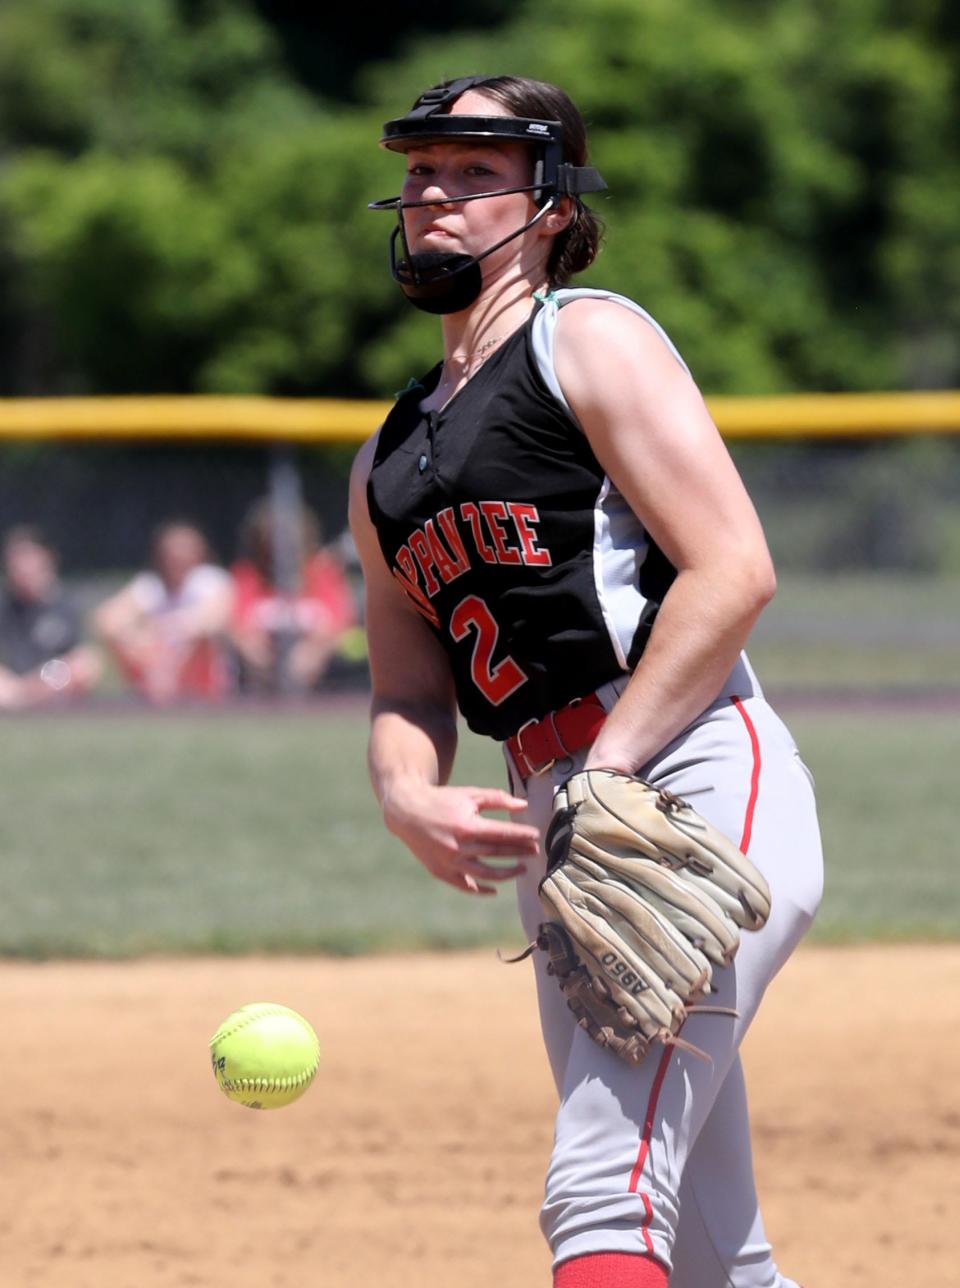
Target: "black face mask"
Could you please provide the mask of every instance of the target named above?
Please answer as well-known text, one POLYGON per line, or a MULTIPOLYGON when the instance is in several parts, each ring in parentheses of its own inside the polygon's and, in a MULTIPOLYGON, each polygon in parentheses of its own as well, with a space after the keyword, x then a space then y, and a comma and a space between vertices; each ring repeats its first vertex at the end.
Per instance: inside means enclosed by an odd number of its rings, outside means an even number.
POLYGON ((397 261, 392 254, 391 273, 410 302, 425 312, 439 315, 461 311, 474 302, 480 293, 482 277, 478 259, 463 254, 436 252, 422 252, 397 261))
MULTIPOLYGON (((551 199, 524 225, 476 256, 450 252, 409 252, 403 225, 403 204, 398 203, 398 225, 390 239, 390 273, 411 303, 422 310, 437 315, 453 313, 468 308, 478 297, 482 284, 481 260, 534 225, 555 203, 551 199), (397 243, 402 245, 403 255, 397 256, 397 243)), ((415 202, 406 205, 422 205, 431 203, 415 202)))

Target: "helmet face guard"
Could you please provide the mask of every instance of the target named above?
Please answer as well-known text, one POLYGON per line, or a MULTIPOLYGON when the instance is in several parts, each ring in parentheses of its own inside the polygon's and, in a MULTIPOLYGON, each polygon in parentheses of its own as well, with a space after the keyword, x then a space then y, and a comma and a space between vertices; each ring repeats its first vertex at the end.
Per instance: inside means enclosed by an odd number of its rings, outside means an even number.
POLYGON ((390 272, 412 303, 428 312, 440 314, 466 309, 478 296, 482 281, 480 261, 536 224, 564 195, 579 200, 580 193, 604 190, 606 185, 596 168, 563 163, 563 128, 560 122, 507 116, 483 116, 450 114, 442 109, 472 87, 485 84, 490 77, 467 77, 421 95, 407 116, 386 122, 380 144, 390 150, 404 152, 412 146, 452 141, 521 143, 534 149, 534 183, 452 198, 450 202, 404 201, 401 196, 369 203, 368 209, 397 211, 398 222, 390 238, 390 272), (415 207, 453 204, 528 191, 538 208, 535 215, 512 233, 475 256, 441 252, 410 253, 402 211, 415 207))

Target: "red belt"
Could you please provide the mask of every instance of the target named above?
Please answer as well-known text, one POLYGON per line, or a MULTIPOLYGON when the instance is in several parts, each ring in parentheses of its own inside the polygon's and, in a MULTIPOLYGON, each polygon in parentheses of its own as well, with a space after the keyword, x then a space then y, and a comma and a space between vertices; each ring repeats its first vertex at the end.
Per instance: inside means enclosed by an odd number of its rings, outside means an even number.
POLYGON ((608 714, 596 694, 591 694, 537 720, 531 719, 506 741, 506 745, 523 780, 544 773, 559 759, 569 756, 593 742, 608 714))

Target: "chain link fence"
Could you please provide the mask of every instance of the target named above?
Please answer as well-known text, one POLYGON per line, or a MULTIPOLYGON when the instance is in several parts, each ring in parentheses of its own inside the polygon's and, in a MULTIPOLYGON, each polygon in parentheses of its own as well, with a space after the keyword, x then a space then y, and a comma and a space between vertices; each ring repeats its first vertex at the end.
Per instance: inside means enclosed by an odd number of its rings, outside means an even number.
MULTIPOLYGON (((878 440, 736 441, 731 448, 763 521, 780 576, 780 592, 757 627, 750 652, 768 686, 778 689, 960 688, 960 438, 916 435, 878 440)), ((317 688, 362 688, 365 682, 361 615, 362 587, 346 525, 347 482, 354 447, 209 443, 167 444, 150 442, 8 443, 0 447, 0 530, 27 523, 39 527, 59 553, 62 579, 88 619, 102 601, 150 561, 151 533, 174 517, 196 524, 208 539, 215 562, 229 568, 242 556, 243 522, 258 499, 271 498, 282 537, 281 515, 304 501, 319 520, 324 544, 340 563, 349 582, 358 624, 338 647, 317 688)), ((297 552, 278 543, 275 573, 281 585, 294 579, 297 552)), ((120 691, 123 685, 107 671, 105 691, 120 691)))

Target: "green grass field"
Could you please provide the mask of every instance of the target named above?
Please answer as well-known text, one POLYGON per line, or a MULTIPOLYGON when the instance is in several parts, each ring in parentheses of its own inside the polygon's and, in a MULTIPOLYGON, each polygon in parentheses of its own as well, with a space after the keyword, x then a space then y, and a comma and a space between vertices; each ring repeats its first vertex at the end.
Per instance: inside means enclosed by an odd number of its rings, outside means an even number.
MULTIPOLYGON (((487 901, 463 896, 430 879, 381 824, 365 778, 363 714, 340 711, 297 714, 227 713, 215 716, 127 714, 6 718, 0 724, 0 770, 7 794, 0 832, 0 954, 32 957, 261 950, 356 952, 383 949, 521 942, 509 888, 487 901)), ((788 712, 791 726, 818 780, 828 871, 826 899, 814 934, 822 940, 952 938, 960 934, 960 888, 955 878, 956 766, 960 757, 960 723, 955 714, 848 713, 788 712)), ((458 768, 458 781, 503 782, 502 764, 495 747, 467 737, 458 768)))
POLYGON ((761 616, 750 639, 749 652, 767 689, 776 692, 828 689, 874 689, 881 691, 960 686, 960 577, 916 577, 884 571, 813 576, 793 573, 781 577, 777 596, 761 616))

